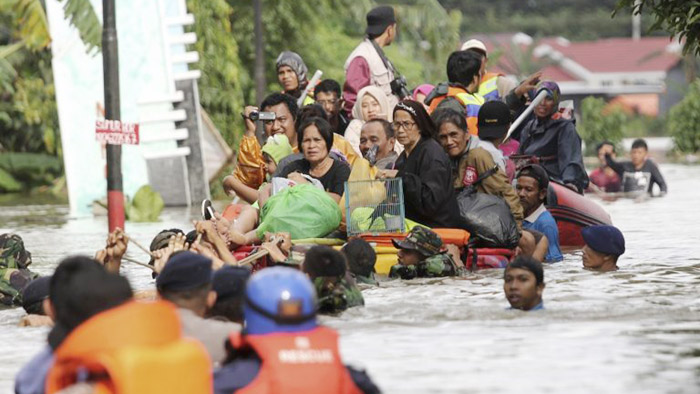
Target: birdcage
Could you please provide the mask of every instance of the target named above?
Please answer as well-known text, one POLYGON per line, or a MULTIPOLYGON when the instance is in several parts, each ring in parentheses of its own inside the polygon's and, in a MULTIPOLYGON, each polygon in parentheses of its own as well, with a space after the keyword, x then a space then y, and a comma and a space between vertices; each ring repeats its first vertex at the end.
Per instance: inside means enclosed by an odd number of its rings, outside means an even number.
POLYGON ((394 179, 353 181, 345 182, 346 204, 346 219, 348 236, 369 232, 394 233, 405 233, 405 217, 404 198, 401 178, 394 179))

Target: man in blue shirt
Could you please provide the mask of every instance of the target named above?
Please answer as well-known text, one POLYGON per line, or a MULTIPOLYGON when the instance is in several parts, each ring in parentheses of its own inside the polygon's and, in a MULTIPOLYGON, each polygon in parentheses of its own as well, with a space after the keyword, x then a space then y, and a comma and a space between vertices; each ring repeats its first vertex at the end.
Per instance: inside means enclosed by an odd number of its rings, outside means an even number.
POLYGON ((523 167, 517 175, 517 182, 516 189, 519 199, 524 211, 523 228, 536 230, 542 233, 546 236, 549 243, 549 247, 545 258, 545 262, 556 262, 564 260, 559 245, 559 236, 556 222, 553 217, 547 210, 544 204, 547 194, 549 179, 547 173, 541 166, 534 164, 523 167))
POLYGON ((519 256, 508 264, 504 272, 504 293, 512 309, 517 309, 525 311, 539 310, 544 309, 542 298, 543 291, 545 287, 543 267, 541 263, 533 258, 525 256, 519 256))

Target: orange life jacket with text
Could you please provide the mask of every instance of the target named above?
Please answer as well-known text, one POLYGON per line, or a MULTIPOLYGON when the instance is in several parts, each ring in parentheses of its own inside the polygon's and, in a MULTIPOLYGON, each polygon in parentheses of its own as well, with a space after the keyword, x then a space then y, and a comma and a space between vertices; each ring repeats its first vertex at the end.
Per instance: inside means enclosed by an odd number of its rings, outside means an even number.
POLYGON ((338 348, 338 335, 334 330, 324 327, 318 327, 310 331, 291 333, 281 333, 262 335, 242 335, 238 333, 232 333, 230 339, 232 346, 237 349, 249 347, 255 351, 262 361, 259 373, 251 383, 240 391, 240 393, 301 393, 312 394, 317 393, 350 394, 361 393, 341 360, 338 348))
POLYGON ((54 352, 55 361, 47 376, 46 393, 54 393, 78 383, 78 376, 88 377, 85 382, 93 385, 93 393, 117 394, 164 393, 174 394, 209 393, 213 392, 212 365, 204 347, 196 341, 183 338, 178 314, 174 306, 166 301, 144 302, 132 301, 94 316, 75 329, 54 352))

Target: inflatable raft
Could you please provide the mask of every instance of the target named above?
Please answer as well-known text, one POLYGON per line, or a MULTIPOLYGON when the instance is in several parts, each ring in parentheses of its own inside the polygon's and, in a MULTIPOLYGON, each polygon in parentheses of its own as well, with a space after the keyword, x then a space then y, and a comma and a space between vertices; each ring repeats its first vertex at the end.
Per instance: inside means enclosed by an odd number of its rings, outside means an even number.
POLYGON ((576 192, 561 184, 554 181, 550 181, 546 204, 547 208, 557 222, 559 233, 560 246, 568 248, 579 248, 584 246, 584 242, 580 231, 585 227, 595 225, 612 224, 610 216, 603 208, 594 201, 576 192))

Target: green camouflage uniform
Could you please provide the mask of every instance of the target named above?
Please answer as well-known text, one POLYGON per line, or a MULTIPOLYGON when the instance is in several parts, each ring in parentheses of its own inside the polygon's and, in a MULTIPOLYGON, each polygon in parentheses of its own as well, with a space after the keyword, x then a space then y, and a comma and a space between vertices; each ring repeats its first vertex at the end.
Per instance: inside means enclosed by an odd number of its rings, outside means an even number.
POLYGON ((318 297, 319 313, 324 314, 337 314, 351 307, 360 306, 364 305, 364 300, 360 291, 351 278, 347 276, 345 277, 316 277, 313 281, 318 297))
POLYGON ((27 284, 38 276, 26 268, 31 264, 31 254, 25 250, 22 238, 15 234, 2 234, 0 237, 0 303, 7 305, 22 305, 21 291, 27 284))
POLYGON ((389 277, 405 279, 458 276, 462 276, 466 275, 466 270, 462 264, 458 266, 449 254, 441 251, 443 243, 438 234, 424 227, 416 226, 409 233, 404 240, 393 240, 394 246, 400 249, 413 250, 418 252, 426 258, 415 265, 407 265, 397 264, 391 267, 389 277))
POLYGON ((353 277, 358 286, 361 285, 366 285, 366 287, 379 286, 379 283, 376 278, 374 273, 370 273, 370 276, 356 275, 353 274, 353 277))
POLYGON ((417 278, 426 278, 456 276, 463 276, 466 272, 464 267, 457 267, 450 255, 444 253, 429 257, 415 265, 407 265, 397 264, 391 267, 389 277, 394 278, 400 278, 405 280, 417 278))

